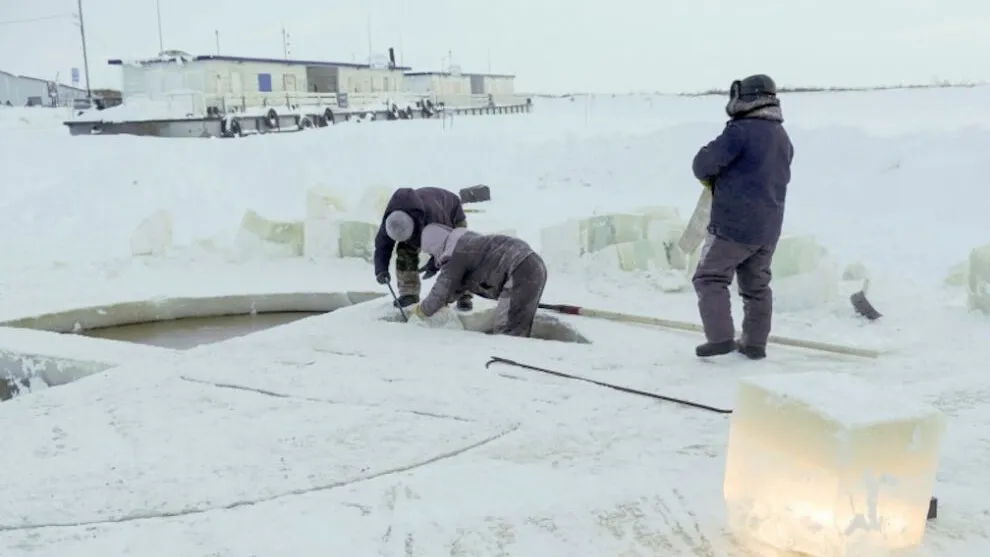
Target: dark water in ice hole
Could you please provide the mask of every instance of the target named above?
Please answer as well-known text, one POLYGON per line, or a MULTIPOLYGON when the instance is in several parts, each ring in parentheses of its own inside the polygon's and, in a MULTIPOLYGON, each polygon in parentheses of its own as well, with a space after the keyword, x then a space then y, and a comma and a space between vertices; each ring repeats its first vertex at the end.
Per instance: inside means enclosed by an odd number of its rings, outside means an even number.
POLYGON ((321 312, 274 312, 254 314, 188 318, 93 329, 78 333, 86 336, 182 350, 227 340, 296 321, 304 318, 324 314, 321 312))

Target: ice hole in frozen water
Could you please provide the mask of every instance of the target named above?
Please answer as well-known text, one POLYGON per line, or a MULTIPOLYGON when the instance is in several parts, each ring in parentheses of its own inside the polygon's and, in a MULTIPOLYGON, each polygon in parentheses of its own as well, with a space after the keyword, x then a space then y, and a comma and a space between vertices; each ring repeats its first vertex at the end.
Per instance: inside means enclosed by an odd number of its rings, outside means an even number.
POLYGON ((0 334, 0 401, 34 389, 62 385, 108 369, 153 358, 163 350, 185 350, 238 337, 379 298, 383 294, 374 292, 299 292, 144 300, 74 309, 0 322, 0 326, 19 330, 0 334))

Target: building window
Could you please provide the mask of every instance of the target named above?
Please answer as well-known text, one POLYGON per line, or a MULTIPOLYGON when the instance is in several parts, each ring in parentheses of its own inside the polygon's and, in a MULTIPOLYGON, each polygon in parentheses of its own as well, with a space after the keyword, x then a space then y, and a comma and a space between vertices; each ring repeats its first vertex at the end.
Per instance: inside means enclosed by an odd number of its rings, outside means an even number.
POLYGON ((258 73, 258 92, 272 92, 272 81, 270 73, 258 73))

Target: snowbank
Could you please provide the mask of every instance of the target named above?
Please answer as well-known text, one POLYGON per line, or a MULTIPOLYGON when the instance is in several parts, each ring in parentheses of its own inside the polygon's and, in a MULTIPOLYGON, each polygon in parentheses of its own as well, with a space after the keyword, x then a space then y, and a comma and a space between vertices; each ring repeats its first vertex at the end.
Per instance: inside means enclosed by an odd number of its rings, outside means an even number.
MULTIPOLYGON (((881 138, 848 126, 922 126, 953 121, 953 111, 986 93, 973 90, 863 101, 853 96, 787 98, 788 125, 798 149, 787 215, 790 237, 805 238, 871 270, 871 299, 885 315, 871 324, 855 317, 847 301, 775 317, 775 334, 889 349, 868 363, 777 347, 763 363, 732 357, 701 363, 690 350, 700 335, 565 316, 560 318, 592 344, 495 337, 468 330, 397 323, 388 298, 174 355, 162 353, 0 405, 3 451, 10 469, 28 472, 4 475, 0 554, 50 556, 119 553, 121 547, 146 557, 230 553, 240 555, 631 554, 741 554, 727 537, 722 489, 727 421, 724 416, 617 392, 523 368, 483 364, 492 355, 703 404, 731 408, 739 378, 754 371, 845 373, 900 387, 951 416, 936 494, 950 503, 925 543, 944 557, 988 553, 984 476, 990 453, 985 439, 987 376, 981 346, 990 335, 990 322, 967 314, 962 300, 932 295, 948 265, 970 255, 959 239, 985 235, 982 153, 990 149, 990 133, 977 129, 881 138)), ((205 141, 0 133, 4 194, 0 200, 0 237, 7 239, 0 265, 4 319, 140 300, 263 292, 388 291, 373 282, 370 266, 359 258, 256 257, 237 262, 228 257, 247 210, 268 222, 377 221, 376 210, 357 210, 367 191, 409 185, 491 184, 494 199, 468 216, 472 227, 489 231, 512 229, 542 250, 540 230, 571 219, 635 214, 646 206, 670 207, 687 216, 699 191, 686 161, 723 126, 722 99, 656 99, 631 107, 542 103, 531 116, 458 119, 454 128, 423 120, 388 126, 345 126, 299 134, 205 141), (141 225, 158 210, 170 215, 171 227, 141 225), (165 255, 131 257, 136 230, 141 250, 165 255), (314 187, 331 193, 306 203, 314 187)), ((583 265, 552 271, 545 301, 697 322, 693 293, 664 293, 650 273, 583 265)), ((809 242, 795 240, 795 256, 780 262, 821 262, 809 242)))
MULTIPOLYGON (((0 106, 0 131, 5 133, 14 132, 49 130, 58 130, 67 134, 67 129, 62 123, 70 116, 69 110, 65 108, 27 107, 12 107, 0 106)), ((4 145, 0 143, 0 150, 4 145)))

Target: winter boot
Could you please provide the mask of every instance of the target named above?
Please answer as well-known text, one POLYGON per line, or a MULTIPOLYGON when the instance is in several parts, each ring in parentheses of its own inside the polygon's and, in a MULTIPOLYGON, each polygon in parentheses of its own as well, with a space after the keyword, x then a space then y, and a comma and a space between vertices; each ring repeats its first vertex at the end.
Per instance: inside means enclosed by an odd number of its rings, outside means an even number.
POLYGON ((715 343, 707 342, 696 347, 696 355, 703 358, 724 355, 728 354, 736 350, 737 346, 734 340, 715 343))
POLYGON ((462 296, 457 300, 456 305, 456 310, 464 312, 468 312, 473 310, 473 299, 470 293, 462 296))
POLYGON ((398 298, 397 302, 393 302, 393 305, 397 307, 404 308, 410 306, 419 302, 420 300, 419 296, 414 294, 410 294, 408 295, 403 295, 398 298))
POLYGON ((766 358, 766 350, 764 346, 738 344, 738 351, 751 360, 757 360, 766 358))

